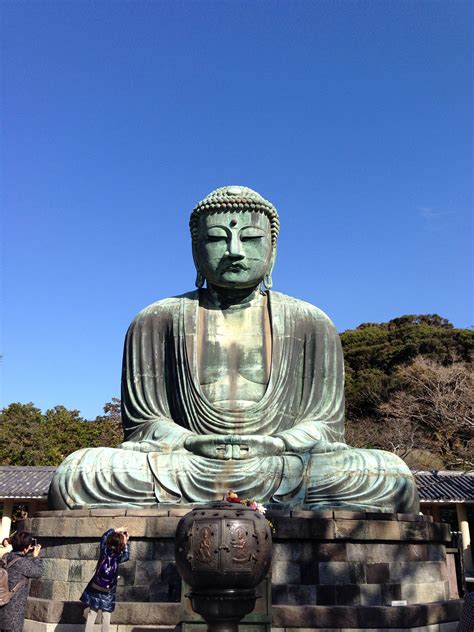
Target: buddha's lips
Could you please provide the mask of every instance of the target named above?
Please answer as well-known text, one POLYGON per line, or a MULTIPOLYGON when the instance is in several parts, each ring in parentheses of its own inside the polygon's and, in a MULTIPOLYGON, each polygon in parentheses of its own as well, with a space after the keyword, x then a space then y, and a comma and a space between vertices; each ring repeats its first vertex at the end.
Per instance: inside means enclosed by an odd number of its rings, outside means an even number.
POLYGON ((243 264, 239 263, 233 263, 225 267, 227 268, 223 271, 228 272, 226 271, 234 272, 247 271, 249 268, 243 264))

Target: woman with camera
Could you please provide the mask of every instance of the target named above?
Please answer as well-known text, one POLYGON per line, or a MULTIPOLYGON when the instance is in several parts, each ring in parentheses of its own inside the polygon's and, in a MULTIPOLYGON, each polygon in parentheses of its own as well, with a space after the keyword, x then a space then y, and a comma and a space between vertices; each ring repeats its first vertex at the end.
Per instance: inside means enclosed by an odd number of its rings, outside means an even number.
POLYGON ((15 590, 9 602, 0 608, 0 629, 5 632, 22 632, 23 628, 27 601, 29 590, 29 579, 41 577, 43 570, 43 564, 40 558, 41 545, 26 531, 19 531, 10 540, 12 551, 4 555, 2 560, 7 566, 9 590, 15 590))
POLYGON ((102 611, 102 632, 109 632, 111 614, 115 608, 115 600, 118 575, 118 564, 129 560, 129 536, 126 526, 116 529, 109 529, 101 536, 99 559, 93 576, 80 598, 90 609, 87 618, 85 632, 92 632, 99 611, 102 611))

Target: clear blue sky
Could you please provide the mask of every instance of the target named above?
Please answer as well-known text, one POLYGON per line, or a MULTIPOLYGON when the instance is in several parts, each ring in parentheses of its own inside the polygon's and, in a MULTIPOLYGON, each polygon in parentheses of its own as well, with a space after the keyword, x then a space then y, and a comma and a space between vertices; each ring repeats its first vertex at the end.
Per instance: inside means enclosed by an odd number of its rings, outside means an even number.
POLYGON ((384 321, 406 313, 439 313, 461 328, 472 325, 470 273, 472 2, 456 0, 424 1, 198 1, 8 2, 1 2, 2 90, 2 237, 3 251, 2 350, 3 404, 32 401, 43 409, 59 404, 78 409, 89 418, 101 413, 103 403, 119 393, 122 345, 128 324, 139 310, 156 299, 193 289, 194 275, 187 224, 192 206, 212 189, 227 184, 244 184, 259 191, 279 208, 282 228, 273 288, 317 304, 331 316, 340 332, 368 321, 384 321))

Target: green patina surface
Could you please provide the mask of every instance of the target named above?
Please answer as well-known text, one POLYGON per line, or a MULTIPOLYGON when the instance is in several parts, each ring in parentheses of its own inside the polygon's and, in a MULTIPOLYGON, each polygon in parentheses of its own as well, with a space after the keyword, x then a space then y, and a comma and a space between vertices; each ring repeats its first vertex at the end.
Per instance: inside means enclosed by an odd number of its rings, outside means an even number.
POLYGON ((264 503, 317 509, 342 508, 359 510, 412 512, 418 510, 417 492, 411 473, 401 459, 387 452, 349 448, 344 441, 344 390, 343 359, 339 337, 330 319, 317 307, 271 290, 279 223, 276 208, 257 193, 245 187, 230 186, 214 191, 195 207, 190 221, 197 290, 152 304, 139 313, 130 326, 125 342, 122 387, 124 442, 119 448, 85 449, 72 454, 61 465, 51 486, 50 503, 55 508, 139 505, 172 502, 190 503, 221 499, 229 488, 264 503))

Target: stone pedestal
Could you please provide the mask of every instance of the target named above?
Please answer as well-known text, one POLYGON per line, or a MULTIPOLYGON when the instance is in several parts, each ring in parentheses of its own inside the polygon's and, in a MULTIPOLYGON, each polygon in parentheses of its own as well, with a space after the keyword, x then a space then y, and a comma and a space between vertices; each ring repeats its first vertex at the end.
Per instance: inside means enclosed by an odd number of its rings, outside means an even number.
MULTIPOLYGON (((369 514, 341 511, 337 512, 275 511, 268 514, 275 527, 272 572, 272 627, 280 632, 284 629, 329 630, 333 632, 363 630, 409 630, 420 632, 450 632, 456 629, 461 600, 449 600, 445 546, 449 538, 449 526, 432 522, 430 517, 399 514, 369 514), (390 605, 398 601, 406 601, 408 605, 390 605)), ((121 565, 116 610, 112 617, 112 632, 134 632, 158 629, 173 629, 179 624, 183 607, 181 600, 181 582, 174 563, 174 535, 179 518, 190 508, 168 507, 164 509, 93 510, 40 512, 30 520, 29 527, 43 545, 45 572, 42 579, 32 580, 25 632, 83 632, 83 608, 78 599, 94 570, 97 558, 99 537, 109 528, 126 525, 131 535, 131 560, 121 565)), ((252 622, 247 622, 246 632, 253 632, 252 622)))

